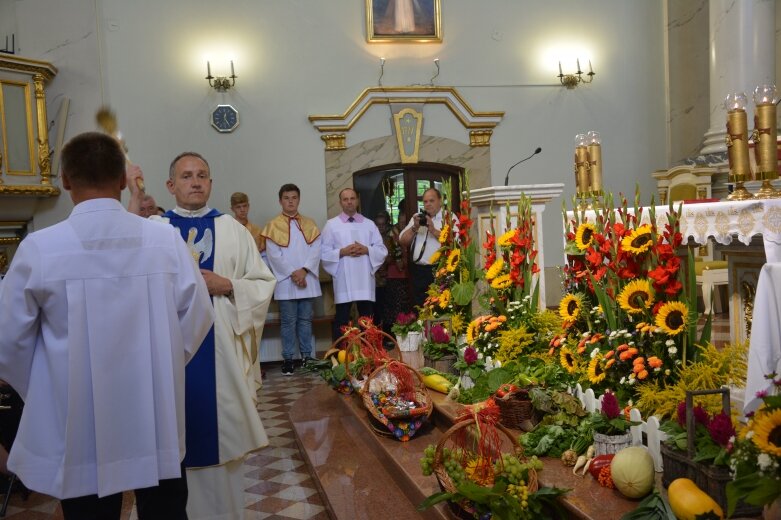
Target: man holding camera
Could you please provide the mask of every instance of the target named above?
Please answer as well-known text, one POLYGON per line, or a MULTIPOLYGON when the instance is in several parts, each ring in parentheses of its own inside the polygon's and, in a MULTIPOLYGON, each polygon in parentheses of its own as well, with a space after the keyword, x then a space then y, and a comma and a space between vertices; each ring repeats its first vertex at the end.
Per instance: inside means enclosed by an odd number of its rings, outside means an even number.
POLYGON ((430 261, 431 256, 440 248, 439 237, 442 226, 443 213, 442 208, 442 194, 435 188, 430 188, 423 193, 423 211, 415 214, 410 220, 400 236, 399 240, 402 247, 410 249, 410 262, 409 267, 412 285, 412 304, 416 306, 422 306, 427 296, 426 292, 434 279, 433 268, 430 261))

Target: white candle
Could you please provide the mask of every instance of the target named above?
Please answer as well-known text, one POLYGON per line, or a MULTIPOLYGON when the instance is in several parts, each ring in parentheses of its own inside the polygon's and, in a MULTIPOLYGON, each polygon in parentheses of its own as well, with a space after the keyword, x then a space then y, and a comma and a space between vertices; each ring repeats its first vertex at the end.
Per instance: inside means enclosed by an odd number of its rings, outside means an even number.
POLYGON ((231 61, 231 75, 232 77, 235 76, 233 61, 232 59, 231 61))
POLYGON ((208 60, 207 61, 207 76, 211 77, 210 66, 210 64, 208 60))

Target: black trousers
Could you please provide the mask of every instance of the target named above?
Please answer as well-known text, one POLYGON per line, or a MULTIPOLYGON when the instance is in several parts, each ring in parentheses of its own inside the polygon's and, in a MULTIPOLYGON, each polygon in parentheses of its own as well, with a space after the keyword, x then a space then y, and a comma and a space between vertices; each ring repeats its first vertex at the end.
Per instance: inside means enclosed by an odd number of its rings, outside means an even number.
MULTIPOLYGON (((157 486, 135 490, 136 506, 139 520, 187 520, 186 508, 188 493, 184 467, 182 467, 182 477, 175 479, 161 480, 157 486)), ((93 495, 60 500, 65 520, 116 520, 120 518, 122 502, 122 492, 104 497, 93 495)))
POLYGON ((412 263, 409 267, 412 289, 412 306, 422 306, 427 298, 427 290, 434 280, 433 266, 429 265, 421 265, 412 263))
POLYGON ((373 318, 374 316, 374 302, 370 301, 356 301, 354 302, 349 302, 336 304, 336 310, 334 320, 332 326, 332 336, 334 341, 342 336, 341 328, 349 323, 352 305, 356 304, 359 317, 367 316, 373 318))

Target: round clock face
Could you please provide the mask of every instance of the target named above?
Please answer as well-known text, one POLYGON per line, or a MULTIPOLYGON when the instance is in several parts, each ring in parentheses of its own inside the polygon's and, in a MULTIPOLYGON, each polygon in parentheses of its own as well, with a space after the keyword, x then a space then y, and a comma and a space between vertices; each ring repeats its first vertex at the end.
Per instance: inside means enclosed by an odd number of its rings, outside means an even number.
POLYGON ((218 105, 213 111, 211 115, 211 124, 218 132, 231 132, 237 128, 239 124, 239 115, 237 110, 230 105, 218 105))

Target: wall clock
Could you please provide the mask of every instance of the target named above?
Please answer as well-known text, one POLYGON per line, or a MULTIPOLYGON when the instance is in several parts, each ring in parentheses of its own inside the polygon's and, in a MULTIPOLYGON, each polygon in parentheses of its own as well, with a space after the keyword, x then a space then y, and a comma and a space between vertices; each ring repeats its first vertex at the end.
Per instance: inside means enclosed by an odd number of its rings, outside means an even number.
POLYGON ((211 124, 218 132, 225 133, 234 131, 239 126, 239 113, 232 105, 217 105, 212 112, 211 117, 211 124))

